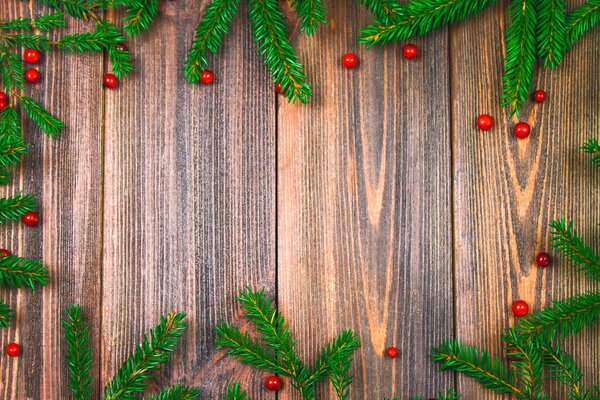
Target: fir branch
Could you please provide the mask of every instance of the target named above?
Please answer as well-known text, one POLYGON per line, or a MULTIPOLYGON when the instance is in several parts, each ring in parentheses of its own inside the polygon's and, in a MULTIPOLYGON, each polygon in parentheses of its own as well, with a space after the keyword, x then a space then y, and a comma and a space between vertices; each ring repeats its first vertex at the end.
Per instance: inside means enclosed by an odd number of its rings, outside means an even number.
POLYGON ((37 124, 41 131, 52 137, 58 136, 65 127, 64 123, 52 115, 38 104, 32 98, 25 96, 21 96, 21 103, 31 119, 37 124))
POLYGON ((322 0, 293 0, 292 5, 297 13, 301 18, 301 30, 309 35, 313 35, 318 28, 318 24, 326 24, 327 18, 326 8, 322 0))
POLYGON ((392 20, 398 19, 404 9, 402 5, 396 0, 359 0, 359 2, 365 6, 378 20, 383 22, 388 23, 392 20))
POLYGON ((523 399, 535 399, 537 400, 548 399, 543 387, 543 371, 542 354, 539 348, 537 340, 531 340, 518 334, 514 328, 509 328, 502 337, 504 341, 515 352, 510 355, 516 358, 511 363, 517 368, 523 392, 521 396, 516 396, 523 399))
POLYGON ((465 375, 473 378, 485 387, 498 393, 507 394, 511 393, 520 398, 523 398, 523 393, 517 386, 516 378, 513 372, 505 368, 500 359, 496 358, 492 359, 487 351, 479 351, 476 347, 469 346, 453 340, 447 340, 441 343, 439 347, 433 349, 432 354, 432 361, 440 364, 440 370, 451 370, 464 373, 465 375))
POLYGON ((13 197, 5 198, 0 198, 0 225, 6 221, 16 221, 28 212, 35 210, 37 206, 36 201, 31 195, 23 195, 19 193, 19 194, 13 197))
POLYGON ((567 45, 569 49, 588 31, 590 30, 600 23, 600 0, 591 0, 576 9, 570 14, 568 15, 566 20, 567 38, 567 45))
POLYGON ((65 22, 63 13, 52 13, 34 19, 22 17, 9 21, 0 21, 0 30, 4 30, 11 31, 9 30, 27 31, 38 30, 42 32, 46 32, 66 25, 65 22))
POLYGON ((555 67, 559 65, 567 48, 566 27, 566 0, 538 0, 537 10, 538 18, 538 33, 537 37, 538 43, 538 55, 543 61, 544 66, 549 67, 555 67))
POLYGON ((353 354, 360 346, 360 340, 353 331, 348 330, 343 332, 331 343, 327 345, 321 350, 320 354, 310 372, 308 380, 307 386, 312 387, 317 382, 321 381, 328 372, 331 378, 331 364, 351 364, 353 354))
POLYGON ((248 332, 242 333, 235 325, 222 322, 215 329, 217 337, 216 342, 217 349, 225 349, 228 354, 233 356, 239 361, 244 364, 252 366, 254 368, 263 370, 282 375, 293 379, 292 372, 279 365, 274 355, 263 348, 258 340, 251 337, 248 332))
POLYGON ((151 396, 146 399, 149 400, 181 400, 196 399, 200 397, 200 390, 196 387, 190 387, 182 385, 182 383, 178 383, 177 385, 166 388, 162 388, 158 395, 151 396))
POLYGON ((536 0, 512 0, 509 9, 509 25, 505 32, 506 50, 505 66, 503 80, 503 91, 502 98, 504 106, 509 106, 510 114, 519 116, 519 110, 523 102, 528 99, 537 53, 535 31, 537 25, 536 8, 536 0))
POLYGON ((3 167, 0 167, 0 185, 6 185, 10 182, 11 176, 11 174, 9 170, 3 167))
POLYGON ((27 154, 27 149, 26 145, 19 136, 13 135, 7 135, 0 132, 0 168, 9 168, 17 164, 21 160, 21 156, 27 154))
POLYGON ((540 311, 520 319, 520 324, 516 329, 519 334, 527 337, 531 337, 535 335, 544 337, 556 333, 563 337, 576 334, 585 327, 590 325, 597 321, 600 317, 600 291, 596 291, 576 296, 560 301, 554 301, 551 306, 547 307, 540 311))
POLYGON ((10 52, 4 41, 2 44, 2 50, 0 54, 0 75, 6 92, 15 95, 17 91, 24 90, 24 79, 23 64, 21 59, 17 54, 10 52))
POLYGON ((0 327, 8 327, 15 317, 14 311, 5 303, 0 298, 0 327))
POLYGON ((300 101, 305 104, 313 93, 305 81, 306 77, 303 71, 304 67, 299 63, 298 58, 287 34, 285 19, 281 11, 277 0, 250 0, 250 10, 249 15, 255 40, 259 43, 260 52, 265 58, 265 64, 269 67, 274 82, 278 82, 284 87, 288 88, 285 94, 290 102, 300 101))
POLYGON ((149 333, 150 339, 144 334, 142 344, 138 346, 134 352, 118 371, 116 375, 105 389, 103 400, 132 400, 136 398, 136 393, 143 393, 147 386, 146 380, 150 378, 149 372, 157 370, 161 365, 169 360, 172 352, 174 352, 180 338, 187 329, 187 324, 183 321, 185 313, 172 313, 161 318, 160 323, 149 333))
POLYGON ((91 18, 98 19, 96 11, 102 9, 106 9, 108 1, 102 0, 99 1, 95 0, 38 0, 38 2, 56 10, 64 10, 65 12, 73 17, 86 20, 91 18))
POLYGON ((213 53, 217 53, 224 37, 227 33, 233 19, 238 9, 239 0, 213 0, 207 7, 201 21, 196 28, 194 39, 188 53, 185 66, 185 74, 186 78, 189 83, 198 83, 202 75, 202 71, 208 67, 207 54, 207 50, 213 53))
POLYGON ((0 287, 8 287, 19 288, 26 287, 35 290, 36 285, 45 286, 49 280, 49 275, 47 267, 37 260, 32 260, 10 255, 0 258, 0 287))
POLYGON ((113 39, 110 41, 114 44, 109 45, 105 48, 112 65, 112 70, 116 77, 120 79, 128 75, 133 69, 129 51, 118 45, 125 39, 118 30, 116 26, 110 22, 105 20, 99 20, 97 23, 97 29, 113 39))
POLYGON ((600 167, 600 145, 597 139, 590 139, 584 143, 582 147, 583 151, 588 154, 592 155, 591 161, 595 166, 600 167))
POLYGON ((227 387, 227 391, 223 396, 224 399, 229 400, 252 400, 249 398, 247 398, 247 392, 242 390, 240 386, 237 382, 232 385, 228 385, 227 387))
POLYGON ((93 395, 91 369, 93 361, 93 353, 91 344, 90 329, 86 319, 82 312, 81 305, 71 305, 66 314, 66 319, 63 320, 63 326, 65 338, 67 344, 66 357, 69 373, 69 388, 73 392, 73 400, 90 400, 93 395))
MULTIPOLYGON (((457 393, 454 388, 450 388, 444 393, 440 391, 437 398, 439 400, 459 400, 462 396, 457 393)), ((420 397, 415 397, 411 399, 414 400, 426 400, 426 398, 420 397)), ((394 398, 394 400, 399 400, 396 398, 394 398)))
POLYGON ((123 20, 126 24, 123 28, 126 33, 130 36, 140 35, 143 30, 147 30, 151 23, 158 14, 158 0, 117 0, 116 4, 126 5, 127 7, 126 15, 123 20))
POLYGON ((79 52, 83 53, 87 51, 102 51, 125 41, 125 37, 116 29, 110 29, 111 22, 107 21, 97 20, 96 32, 90 32, 66 35, 58 41, 54 43, 58 48, 66 52, 71 53, 79 52))
POLYGON ((457 22, 469 16, 476 14, 497 2, 499 0, 483 0, 479 1, 465 0, 413 0, 399 7, 398 18, 386 20, 379 17, 376 21, 361 32, 360 42, 371 46, 375 44, 383 44, 393 41, 402 41, 418 35, 424 35, 443 26, 457 22))
POLYGON ((51 49, 52 43, 48 37, 35 34, 16 34, 14 35, 6 35, 4 38, 4 43, 11 47, 15 49, 19 47, 23 47, 46 51, 51 49))
POLYGON ((573 222, 567 223, 565 219, 559 220, 551 221, 551 242, 552 246, 560 251, 573 265, 579 271, 586 272, 587 276, 593 280, 600 281, 600 260, 593 250, 583 242, 573 227, 573 222))
POLYGON ((557 343, 553 346, 550 341, 540 341, 540 348, 542 355, 544 364, 549 374, 549 378, 557 381, 569 387, 570 391, 568 395, 569 399, 578 400, 584 400, 588 398, 589 394, 582 389, 581 384, 582 374, 573 358, 568 354, 562 351, 557 343))

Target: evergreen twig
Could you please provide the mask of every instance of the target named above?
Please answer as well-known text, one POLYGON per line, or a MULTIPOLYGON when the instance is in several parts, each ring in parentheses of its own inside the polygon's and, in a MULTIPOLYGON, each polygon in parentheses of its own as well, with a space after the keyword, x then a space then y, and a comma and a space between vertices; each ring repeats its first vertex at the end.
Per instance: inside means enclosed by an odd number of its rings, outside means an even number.
POLYGON ((0 327, 8 327, 15 317, 14 311, 2 300, 0 298, 0 327))
POLYGON ((600 23, 600 0, 589 0, 581 6, 576 9, 570 14, 567 17, 566 24, 568 48, 571 48, 585 33, 593 28, 600 23))
POLYGON ((8 287, 19 288, 26 287, 31 289, 35 289, 37 285, 45 286, 49 280, 49 275, 47 267, 37 260, 31 260, 11 255, 0 258, 0 287, 8 287))
POLYGON ((542 59, 544 66, 551 67, 555 67, 559 65, 562 60, 564 51, 565 51, 567 42, 566 33, 566 0, 546 0, 538 1, 537 5, 538 23, 538 33, 537 37, 538 45, 538 56, 542 59))
POLYGON ((227 388, 227 392, 222 396, 226 400, 251 400, 251 399, 247 397, 247 392, 243 390, 241 390, 239 383, 235 383, 232 385, 228 385, 227 388))
POLYGON ((25 96, 21 96, 21 103, 29 116, 38 126, 41 131, 52 137, 58 136, 65 127, 64 123, 52 115, 38 104, 32 98, 25 96))
POLYGON ((326 8, 322 0, 295 0, 291 3, 296 12, 301 18, 301 29, 309 35, 314 34, 318 28, 318 24, 326 24, 327 15, 326 8))
POLYGON ((503 337, 503 341, 515 352, 510 354, 515 358, 511 363, 517 368, 523 394, 516 396, 523 399, 537 399, 541 400, 547 398, 543 385, 543 370, 542 355, 537 340, 531 340, 517 333, 516 329, 512 328, 507 330, 503 337))
POLYGON ((549 378, 564 384, 569 387, 570 391, 567 398, 574 400, 584 400, 589 399, 589 393, 582 388, 581 384, 582 374, 573 358, 568 354, 562 351, 558 344, 552 345, 550 340, 540 341, 540 350, 542 354, 544 364, 547 370, 549 378))
POLYGON ((591 161, 594 165, 600 167, 600 145, 597 139, 592 138, 588 140, 583 144, 582 148, 584 152, 591 155, 592 156, 591 161))
POLYGON ((573 227, 573 221, 567 223, 565 219, 553 221, 550 225, 552 229, 551 234, 552 235, 551 242, 554 247, 563 253, 563 254, 576 269, 580 271, 586 272, 587 276, 593 280, 600 281, 600 259, 590 247, 586 245, 584 241, 578 236, 577 232, 573 227))
POLYGON ((91 370, 93 359, 93 354, 91 340, 87 318, 83 315, 81 305, 71 305, 66 314, 66 318, 63 321, 63 326, 65 338, 67 344, 66 357, 69 373, 69 387, 72 391, 74 400, 92 400, 93 392, 91 370))
POLYGON ((200 391, 198 388, 185 386, 179 383, 177 385, 166 388, 162 388, 160 392, 156 395, 151 396, 145 399, 150 400, 183 400, 196 399, 200 397, 200 391))
POLYGON ((20 194, 15 195, 17 196, 6 198, 0 198, 0 225, 6 221, 16 221, 28 212, 35 210, 37 205, 33 196, 20 194))

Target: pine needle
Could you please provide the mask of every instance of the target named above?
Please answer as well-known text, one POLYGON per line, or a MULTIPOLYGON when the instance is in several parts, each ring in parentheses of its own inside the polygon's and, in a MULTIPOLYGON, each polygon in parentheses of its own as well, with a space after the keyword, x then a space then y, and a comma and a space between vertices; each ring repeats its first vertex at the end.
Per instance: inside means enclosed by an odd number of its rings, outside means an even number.
POLYGON ((64 123, 60 120, 52 115, 38 104, 32 98, 25 96, 21 96, 21 102, 29 116, 38 126, 41 131, 52 137, 58 136, 65 127, 64 123))
POLYGON ((600 145, 597 139, 588 139, 590 140, 586 141, 582 147, 583 151, 588 154, 592 155, 591 161, 595 166, 600 167, 600 145))
MULTIPOLYGON (((439 400, 459 400, 462 396, 458 394, 457 393, 454 388, 450 388, 444 393, 440 391, 437 398, 439 400)), ((426 398, 422 397, 415 397, 411 399, 414 400, 426 400, 426 398)), ((395 397, 393 400, 397 400, 399 399, 395 397)))
POLYGON ((566 27, 566 0, 544 0, 538 2, 537 6, 538 22, 538 54, 545 67, 555 67, 559 65, 567 48, 566 27))
POLYGON ((568 48, 570 48, 588 31, 592 29, 600 23, 600 0, 591 0, 576 9, 570 14, 567 17, 566 25, 567 29, 567 42, 568 48))
POLYGON ((198 388, 185 386, 179 383, 177 385, 166 388, 161 389, 161 391, 156 395, 145 398, 148 400, 182 400, 195 399, 200 398, 200 391, 198 388))
POLYGON ((237 382, 232 385, 228 385, 227 388, 227 392, 222 396, 226 400, 252 400, 249 398, 247 398, 247 392, 242 390, 240 386, 237 382))
POLYGON ((158 14, 158 0, 135 0, 119 1, 117 0, 117 4, 127 5, 126 17, 122 20, 127 23, 123 28, 126 33, 130 36, 140 35, 143 30, 147 30, 154 19, 158 14))
POLYGON ((600 260, 593 250, 579 237, 571 222, 567 223, 565 219, 553 221, 550 225, 552 229, 551 234, 551 245, 562 253, 578 271, 585 272, 590 279, 600 281, 600 260))
POLYGON ((319 24, 325 24, 327 20, 327 15, 326 8, 322 0, 293 0, 292 5, 296 12, 301 18, 301 30, 307 34, 312 35, 317 31, 319 24))
POLYGON ((87 318, 83 315, 81 305, 73 305, 67 310, 66 317, 63 321, 63 326, 65 338, 67 345, 66 358, 69 371, 69 387, 72 391, 74 400, 88 400, 92 399, 93 393, 91 369, 93 361, 93 352, 91 344, 90 329, 87 323, 87 318))
POLYGON ((394 20, 399 18, 403 9, 402 5, 396 0, 359 0, 359 2, 365 6, 378 20, 389 24, 391 20, 394 20))
POLYGON ((562 351, 558 344, 552 345, 550 341, 542 341, 540 345, 544 364, 548 373, 548 377, 569 387, 570 391, 567 398, 574 400, 585 400, 590 398, 589 393, 582 388, 581 384, 582 374, 573 358, 568 354, 562 351))
POLYGON ((49 275, 47 267, 37 260, 32 260, 10 255, 11 256, 0 257, 0 287, 8 287, 19 288, 26 287, 35 290, 37 285, 45 286, 49 280, 49 275))
POLYGON ((19 193, 19 194, 13 197, 5 198, 0 198, 0 224, 1 224, 7 221, 16 221, 28 212, 35 210, 37 206, 36 201, 33 196, 27 195, 23 195, 19 193))
POLYGON ((509 328, 503 336, 503 341, 515 352, 510 354, 516 359, 512 361, 512 365, 517 368, 523 394, 517 397, 525 399, 547 399, 543 384, 543 370, 542 355, 537 340, 530 340, 524 336, 519 335, 514 328, 509 328))
POLYGON ((3 301, 0 298, 0 327, 8 327, 15 317, 14 311, 3 301))

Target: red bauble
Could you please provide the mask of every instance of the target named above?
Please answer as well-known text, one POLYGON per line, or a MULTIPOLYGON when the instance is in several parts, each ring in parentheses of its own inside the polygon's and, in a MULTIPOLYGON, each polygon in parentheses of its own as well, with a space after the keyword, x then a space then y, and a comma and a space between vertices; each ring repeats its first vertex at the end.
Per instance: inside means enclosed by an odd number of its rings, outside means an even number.
POLYGON ((398 357, 398 354, 399 352, 397 348, 392 346, 393 347, 389 347, 386 351, 386 354, 389 358, 394 359, 398 357))
POLYGON ((31 227, 36 226, 39 222, 39 214, 36 212, 27 212, 22 218, 22 222, 26 225, 31 227))
POLYGON ((485 114, 483 114, 478 117, 477 122, 477 126, 478 124, 479 128, 486 131, 491 129, 493 127, 494 121, 493 117, 490 117, 492 116, 485 114))
POLYGON ((31 64, 35 64, 39 62, 41 58, 41 52, 37 50, 29 48, 27 49, 26 49, 24 54, 23 56, 23 60, 27 63, 31 64))
POLYGON ((521 358, 514 356, 520 353, 519 352, 517 349, 508 349, 506 352, 506 357, 508 361, 519 361, 520 359, 521 358))
POLYGON ((205 85, 209 85, 215 81, 215 74, 209 69, 205 69, 200 76, 200 82, 201 82, 205 85))
POLYGON ((103 83, 106 88, 115 88, 118 86, 119 82, 118 78, 113 74, 108 73, 104 75, 103 79, 103 83))
POLYGON ((0 91, 0 100, 2 100, 6 101, 7 99, 7 97, 5 93, 0 91))
POLYGON ((0 249, 0 257, 4 257, 12 255, 11 254, 11 252, 5 249, 0 249))
POLYGON ((542 90, 538 90, 534 93, 534 97, 535 101, 539 103, 543 103, 546 99, 546 92, 542 90))
POLYGON ((19 355, 21 351, 19 344, 15 343, 11 343, 7 345, 5 350, 7 355, 10 357, 15 357, 19 355))
POLYGON ((265 388, 271 391, 277 391, 281 388, 282 384, 280 378, 274 375, 268 377, 265 381, 265 388))
POLYGON ((529 311, 529 307, 527 303, 523 300, 519 300, 514 302, 512 306, 512 310, 515 316, 518 317, 523 317, 527 315, 529 311))
POLYGON ((404 46, 403 51, 403 56, 407 59, 413 59, 417 57, 418 55, 418 47, 412 44, 408 44, 404 46))
POLYGON ((353 68, 357 65, 358 61, 358 59, 356 55, 352 53, 348 53, 343 56, 342 61, 343 65, 348 69, 352 69, 353 68))
POLYGON ((531 131, 531 128, 529 124, 525 122, 520 122, 515 126, 514 130, 514 134, 519 138, 524 138, 528 137, 531 131))
POLYGON ((8 102, 5 100, 0 100, 0 112, 1 112, 8 106, 8 102))
POLYGON ((30 83, 34 83, 38 82, 41 76, 38 70, 34 68, 29 68, 25 73, 25 79, 30 83))
POLYGON ((536 262, 538 266, 543 268, 548 266, 552 263, 552 258, 549 254, 545 252, 542 252, 538 254, 536 258, 536 262))

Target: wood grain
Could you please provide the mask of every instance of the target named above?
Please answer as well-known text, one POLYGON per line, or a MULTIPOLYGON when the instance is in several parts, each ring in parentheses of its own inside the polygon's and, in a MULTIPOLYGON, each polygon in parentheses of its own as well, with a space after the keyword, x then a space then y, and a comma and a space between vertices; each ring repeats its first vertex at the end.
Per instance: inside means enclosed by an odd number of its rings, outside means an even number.
MULTIPOLYGON (((367 50, 357 42, 358 30, 370 19, 360 5, 330 2, 328 24, 313 38, 300 35, 298 24, 293 25, 294 40, 315 89, 315 96, 308 106, 280 104, 278 115, 278 291, 281 308, 289 318, 305 360, 314 360, 320 347, 344 329, 355 329, 363 341, 353 369, 355 381, 353 398, 380 399, 385 397, 434 396, 438 388, 451 386, 453 377, 439 374, 429 360, 429 348, 442 338, 453 335, 451 223, 451 160, 447 31, 440 31, 423 41, 415 41, 423 53, 417 60, 409 61, 402 58, 400 45, 367 50), (345 70, 340 60, 345 52, 356 52, 360 61, 357 69, 345 70), (384 350, 393 344, 400 349, 400 357, 394 361, 384 358, 384 350)), ((336 398, 324 384, 316 398, 336 398)), ((295 398, 288 387, 281 398, 295 398)))
MULTIPOLYGON (((532 125, 532 134, 527 140, 517 140, 512 134, 513 121, 509 120, 505 109, 498 105, 503 54, 504 2, 452 29, 452 86, 454 162, 455 246, 457 337, 470 343, 488 348, 496 354, 504 352, 499 336, 503 329, 515 323, 510 311, 511 303, 519 298, 527 301, 535 312, 548 303, 583 291, 590 286, 582 276, 574 274, 557 253, 555 265, 545 271, 535 267, 535 256, 540 251, 549 251, 549 222, 564 216, 572 220, 590 242, 598 244, 598 231, 594 226, 600 219, 597 203, 599 197, 598 172, 589 167, 579 148, 585 139, 598 134, 600 102, 598 95, 600 87, 600 66, 595 61, 600 53, 600 35, 589 35, 568 54, 562 66, 552 71, 546 70, 537 77, 536 85, 549 93, 547 102, 540 105, 527 104, 520 117, 532 125), (496 125, 492 131, 484 133, 476 128, 475 120, 481 112, 496 116, 496 125), (473 50, 473 38, 478 38, 478 51, 473 50)), ((589 384, 597 379, 600 343, 596 340, 599 330, 587 330, 567 347, 581 363, 589 384)), ((492 395, 470 379, 460 377, 459 388, 465 398, 489 399, 502 397, 492 395)), ((566 398, 564 392, 555 398, 566 398)))
POLYGON ((105 199, 102 343, 102 380, 105 385, 143 334, 150 329, 162 314, 174 310, 187 311, 190 328, 183 345, 159 382, 165 384, 181 380, 201 387, 206 398, 219 398, 226 384, 237 379, 250 388, 254 398, 265 398, 259 386, 247 384, 249 380, 256 381, 256 375, 214 349, 214 325, 222 319, 233 321, 241 318, 235 299, 245 285, 265 288, 273 296, 275 287, 275 111, 274 94, 250 34, 244 6, 220 52, 210 62, 217 78, 213 86, 188 85, 184 80, 182 67, 196 25, 207 2, 163 2, 157 21, 151 31, 129 42, 135 61, 135 74, 121 83, 120 89, 106 93, 105 174, 105 199))
MULTIPOLYGON (((100 282, 102 174, 102 54, 74 55, 53 52, 44 54, 41 62, 36 66, 43 76, 40 82, 26 87, 26 93, 63 121, 67 127, 62 137, 54 139, 46 136, 25 116, 24 121, 25 140, 29 143, 29 152, 12 182, 0 195, 13 194, 20 190, 38 197, 42 222, 36 228, 29 228, 20 223, 9 223, 0 228, 0 247, 7 247, 20 256, 41 259, 48 265, 52 278, 49 286, 36 291, 2 289, 2 294, 18 312, 18 320, 8 329, 2 329, 0 339, 2 347, 13 340, 20 343, 24 352, 18 359, 0 358, 0 399, 56 399, 68 397, 66 371, 61 323, 65 311, 71 303, 81 303, 91 325, 96 349, 99 343, 100 299, 100 282)), ((0 19, 37 16, 45 11, 36 3, 16 1, 0 1, 0 19)), ((61 33, 75 33, 93 29, 93 25, 69 19, 67 29, 61 33)), ((95 375, 99 374, 99 363, 95 362, 93 369, 95 375)))

